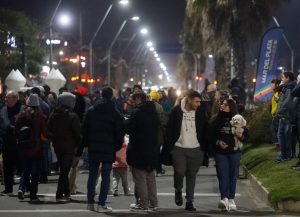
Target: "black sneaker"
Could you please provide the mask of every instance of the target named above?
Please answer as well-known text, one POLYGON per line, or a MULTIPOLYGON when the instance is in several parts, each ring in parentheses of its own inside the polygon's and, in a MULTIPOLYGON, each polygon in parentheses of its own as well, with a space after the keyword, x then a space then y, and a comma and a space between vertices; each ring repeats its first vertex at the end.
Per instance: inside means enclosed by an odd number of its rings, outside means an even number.
POLYGON ((0 196, 12 196, 13 194, 14 193, 6 190, 5 190, 1 192, 0 191, 0 196))
POLYGON ((192 202, 186 202, 185 210, 190 211, 196 211, 196 208, 194 207, 192 202))
POLYGON ((175 204, 178 206, 182 206, 183 202, 182 196, 182 192, 178 191, 175 191, 175 204))
POLYGON ((22 190, 19 190, 18 193, 18 199, 23 200, 24 200, 24 194, 22 190))

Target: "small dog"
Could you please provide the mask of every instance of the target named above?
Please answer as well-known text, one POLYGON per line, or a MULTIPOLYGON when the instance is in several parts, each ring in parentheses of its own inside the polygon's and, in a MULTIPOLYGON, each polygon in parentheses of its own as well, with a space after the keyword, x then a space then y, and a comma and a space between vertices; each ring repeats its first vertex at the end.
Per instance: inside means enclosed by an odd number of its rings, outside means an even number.
POLYGON ((235 141, 235 145, 234 150, 242 149, 243 144, 240 140, 239 138, 242 138, 244 130, 244 126, 245 128, 247 123, 246 120, 241 115, 237 114, 238 115, 233 116, 231 121, 230 122, 231 126, 232 124, 232 133, 234 136, 235 141))

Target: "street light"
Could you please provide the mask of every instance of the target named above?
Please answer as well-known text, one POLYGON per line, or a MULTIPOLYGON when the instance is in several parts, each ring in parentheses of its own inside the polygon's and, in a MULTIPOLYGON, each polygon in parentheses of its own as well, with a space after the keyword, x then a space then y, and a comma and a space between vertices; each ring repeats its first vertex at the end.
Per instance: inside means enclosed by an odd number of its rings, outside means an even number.
POLYGON ((58 19, 59 23, 63 26, 67 26, 71 24, 71 16, 69 14, 65 13, 63 14, 61 14, 58 19))
MULTIPOLYGON (((90 62, 89 66, 90 70, 90 77, 94 76, 93 75, 93 43, 99 31, 103 25, 105 21, 113 6, 113 4, 111 4, 108 8, 104 16, 101 20, 89 44, 89 56, 90 62)), ((127 6, 129 3, 129 1, 127 0, 120 0, 119 3, 120 5, 127 6)))
MULTIPOLYGON (((108 69, 107 76, 107 82, 110 87, 111 79, 111 51, 116 41, 120 34, 127 22, 127 19, 125 19, 122 23, 118 31, 108 49, 107 59, 108 57, 107 65, 108 69)), ((131 20, 136 21, 138 21, 132 17, 131 20)))
POLYGON ((53 65, 52 64, 53 49, 52 44, 52 34, 53 22, 56 15, 59 7, 62 1, 63 0, 59 0, 58 4, 57 5, 50 21, 49 26, 49 32, 50 48, 50 54, 49 61, 50 69, 51 69, 53 65))

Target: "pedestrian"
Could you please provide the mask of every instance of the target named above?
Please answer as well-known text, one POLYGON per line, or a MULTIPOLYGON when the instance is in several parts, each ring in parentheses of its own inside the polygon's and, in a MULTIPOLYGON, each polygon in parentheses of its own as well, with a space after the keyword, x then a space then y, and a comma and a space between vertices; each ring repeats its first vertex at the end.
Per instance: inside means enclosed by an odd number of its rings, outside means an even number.
POLYGON ((24 108, 21 104, 17 93, 13 91, 8 91, 5 98, 5 106, 0 110, 0 114, 1 118, 0 127, 2 130, 2 138, 3 142, 2 149, 3 167, 4 177, 4 184, 5 188, 0 194, 1 195, 11 195, 13 192, 14 176, 15 168, 20 172, 22 167, 19 154, 17 147, 15 135, 15 127, 17 116, 22 112, 24 108))
POLYGON ((19 187, 18 196, 20 200, 24 200, 24 194, 26 190, 30 192, 30 202, 39 202, 39 198, 37 197, 39 177, 41 172, 43 143, 41 137, 42 136, 46 138, 49 137, 46 124, 46 119, 40 109, 39 99, 37 94, 31 94, 26 101, 26 109, 18 117, 16 121, 15 132, 16 130, 17 147, 21 157, 23 169, 19 187), (24 135, 28 135, 26 139, 24 135))
POLYGON ((174 171, 175 204, 182 207, 183 202, 182 195, 183 181, 186 176, 186 204, 185 209, 189 211, 197 211, 193 204, 194 198, 194 192, 197 173, 203 162, 204 152, 207 152, 206 142, 204 141, 205 131, 205 127, 207 124, 207 117, 204 106, 200 105, 201 95, 196 91, 191 90, 187 94, 187 96, 182 99, 179 105, 175 106, 170 114, 166 132, 166 139, 163 158, 170 154, 174 171))
POLYGON ((295 116, 295 111, 292 105, 293 103, 293 98, 291 93, 295 86, 294 78, 294 74, 291 72, 282 72, 281 79, 283 84, 280 86, 281 92, 279 96, 278 104, 276 113, 279 118, 278 135, 278 139, 281 151, 281 154, 278 155, 274 161, 278 163, 291 160, 292 154, 292 121, 295 116))
POLYGON ((129 196, 130 194, 128 182, 128 165, 126 161, 126 155, 127 145, 125 142, 122 146, 122 147, 116 154, 116 160, 113 164, 113 181, 112 186, 113 184, 113 196, 118 196, 119 194, 118 188, 120 180, 121 180, 124 193, 125 196, 129 196))
POLYGON ((49 119, 48 126, 49 131, 52 133, 53 137, 52 136, 54 150, 57 157, 60 172, 59 177, 56 194, 56 201, 61 202, 66 202, 70 200, 70 196, 69 181, 68 175, 75 155, 76 150, 81 144, 80 121, 78 115, 73 111, 75 104, 75 95, 68 92, 64 92, 58 96, 57 104, 58 103, 56 110, 54 110, 49 119))
MULTIPOLYGON (((153 101, 159 118, 158 135, 158 143, 161 148, 164 142, 164 138, 166 123, 166 117, 162 105, 159 103, 160 95, 157 91, 153 90, 152 90, 149 95, 151 101, 153 101)), ((165 170, 162 168, 162 164, 161 159, 158 165, 157 164, 156 172, 156 176, 161 176, 165 174, 165 170)))
POLYGON ((116 152, 122 148, 124 134, 123 132, 122 125, 123 119, 120 113, 116 110, 114 102, 112 101, 113 97, 113 91, 111 87, 104 87, 101 94, 103 98, 94 105, 89 108, 84 119, 82 127, 83 137, 83 144, 87 145, 89 157, 89 174, 87 188, 88 210, 94 210, 95 185, 100 163, 102 164, 101 175, 102 179, 97 210, 99 212, 111 212, 112 208, 107 206, 106 202, 110 184, 110 175, 112 168, 112 164, 116 159, 116 152))
POLYGON ((280 80, 274 79, 271 83, 271 87, 273 91, 273 93, 271 101, 271 112, 272 120, 271 127, 272 137, 273 143, 276 149, 279 150, 278 134, 279 118, 276 113, 279 99, 279 95, 280 91, 279 90, 280 80))
MULTIPOLYGON (((212 140, 210 144, 214 144, 213 145, 214 154, 215 158, 217 175, 219 183, 219 190, 221 195, 221 199, 218 205, 219 208, 227 211, 232 210, 236 210, 235 198, 237 178, 238 174, 241 156, 241 149, 235 149, 235 136, 232 132, 232 127, 230 123, 232 117, 238 113, 236 104, 234 100, 230 99, 227 99, 222 102, 219 112, 211 119, 211 131, 209 136, 212 140)), ((238 138, 240 140, 244 140, 247 133, 246 128, 242 137, 238 138)))
POLYGON ((147 101, 147 97, 145 93, 137 90, 137 91, 133 93, 132 98, 136 106, 127 122, 125 126, 126 132, 129 136, 129 142, 127 150, 127 161, 130 166, 135 186, 136 194, 140 199, 136 206, 129 206, 133 209, 138 211, 157 210, 158 204, 156 183, 155 176, 155 170, 159 162, 159 157, 160 147, 158 143, 158 134, 159 118, 153 101, 147 101))

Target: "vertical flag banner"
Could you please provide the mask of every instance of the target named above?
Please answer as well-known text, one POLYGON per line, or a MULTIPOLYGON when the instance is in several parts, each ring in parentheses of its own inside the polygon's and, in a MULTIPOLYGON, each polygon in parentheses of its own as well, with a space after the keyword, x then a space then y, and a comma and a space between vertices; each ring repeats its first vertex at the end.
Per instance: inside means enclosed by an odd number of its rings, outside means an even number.
POLYGON ((256 82, 254 96, 254 101, 256 102, 260 101, 260 102, 269 100, 272 96, 271 81, 277 77, 277 70, 278 60, 280 49, 280 45, 283 35, 283 28, 275 27, 267 31, 264 35, 261 42, 256 78, 256 82))

